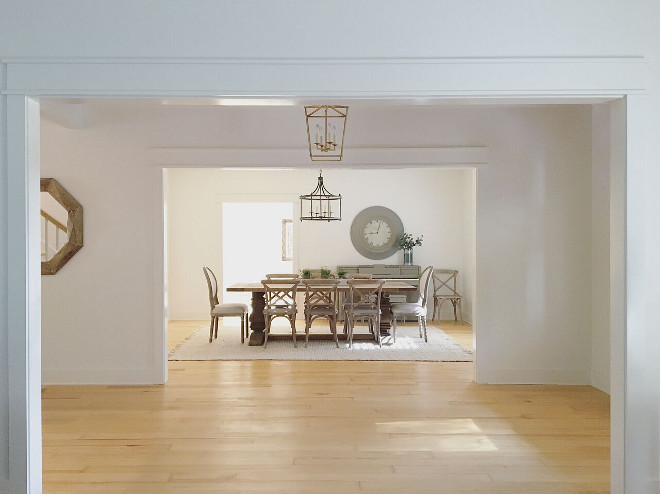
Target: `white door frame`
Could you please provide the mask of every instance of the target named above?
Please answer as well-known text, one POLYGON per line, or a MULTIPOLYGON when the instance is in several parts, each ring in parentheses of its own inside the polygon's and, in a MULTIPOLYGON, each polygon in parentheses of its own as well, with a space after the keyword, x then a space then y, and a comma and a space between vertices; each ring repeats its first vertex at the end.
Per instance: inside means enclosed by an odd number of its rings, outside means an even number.
MULTIPOLYGON (((179 97, 258 96, 346 98, 404 97, 492 99, 515 101, 520 98, 549 102, 564 99, 586 102, 625 97, 618 112, 622 147, 617 170, 625 170, 626 210, 618 225, 626 232, 611 237, 620 242, 612 251, 622 257, 613 260, 613 271, 624 277, 626 294, 638 297, 617 300, 612 314, 612 493, 639 494, 651 492, 650 484, 643 478, 648 441, 632 432, 643 428, 645 418, 639 411, 644 405, 643 372, 630 364, 645 355, 643 343, 626 338, 632 329, 637 334, 644 330, 645 314, 628 310, 632 302, 637 302, 644 291, 643 233, 645 226, 643 189, 645 129, 642 101, 645 87, 643 58, 582 58, 487 59, 289 60, 220 60, 189 61, 154 59, 125 60, 65 59, 0 61, 3 87, 0 102, 0 169, 8 171, 0 177, 0 189, 8 208, 0 244, 2 281, 0 311, 8 315, 0 324, 0 360, 0 368, 8 368, 7 384, 0 383, 0 437, 8 438, 0 455, 0 492, 41 492, 40 333, 40 260, 38 248, 39 109, 37 101, 40 96, 96 97, 179 97)), ((162 296, 156 297, 155 320, 163 321, 162 296)))

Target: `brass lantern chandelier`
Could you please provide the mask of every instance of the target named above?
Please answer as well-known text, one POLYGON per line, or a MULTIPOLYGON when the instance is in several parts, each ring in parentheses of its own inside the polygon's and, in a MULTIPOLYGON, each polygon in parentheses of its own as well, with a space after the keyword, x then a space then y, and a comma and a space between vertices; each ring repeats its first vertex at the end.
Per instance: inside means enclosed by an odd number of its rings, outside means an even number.
POLYGON ((348 106, 334 105, 321 105, 319 106, 305 106, 308 141, 310 159, 313 161, 341 161, 343 154, 344 137, 348 110, 348 106))
POLYGON ((323 181, 322 172, 320 169, 317 186, 310 194, 300 195, 300 209, 301 213, 300 220, 319 221, 337 221, 341 220, 341 195, 335 195, 329 192, 325 187, 323 181))

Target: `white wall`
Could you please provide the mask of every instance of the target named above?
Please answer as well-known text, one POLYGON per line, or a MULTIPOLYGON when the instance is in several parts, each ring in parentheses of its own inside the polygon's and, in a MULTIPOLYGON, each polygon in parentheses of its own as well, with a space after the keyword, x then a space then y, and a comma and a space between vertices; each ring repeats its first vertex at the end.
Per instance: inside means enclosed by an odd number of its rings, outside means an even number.
POLYGON ((610 111, 608 105, 597 105, 592 110, 592 166, 591 189, 592 201, 591 220, 592 236, 591 256, 592 282, 591 290, 592 308, 592 385, 608 393, 610 388, 610 242, 610 144, 611 140, 610 129, 610 111))
MULTIPOLYGON (((480 304, 477 338, 482 381, 590 383, 591 323, 590 199, 591 115, 589 107, 357 107, 353 109, 352 145, 370 146, 383 137, 394 145, 482 145, 488 147, 490 163, 478 169, 477 211, 477 293, 480 304)), ((154 209, 159 207, 160 169, 150 165, 150 149, 169 146, 187 148, 266 145, 293 146, 305 137, 300 108, 255 108, 144 106, 134 108, 101 104, 90 109, 89 128, 73 131, 44 120, 42 136, 42 174, 57 178, 85 207, 85 246, 57 276, 43 278, 43 373, 45 382, 148 382, 153 358, 154 252, 158 250, 154 209)), ((381 204, 398 211, 408 231, 425 235, 425 244, 415 252, 416 262, 457 267, 468 272, 466 242, 466 172, 423 170, 410 175, 403 171, 375 172, 360 170, 341 172, 327 168, 324 173, 329 188, 345 194, 345 221, 331 225, 305 224, 300 232, 298 265, 353 263, 359 259, 347 239, 351 216, 368 205, 381 204), (422 189, 428 197, 436 189, 460 207, 449 210, 421 209, 414 199, 422 189), (363 187, 374 180, 383 193, 379 201, 357 194, 358 187, 345 182, 347 176, 363 187), (315 258, 307 258, 309 237, 326 239, 315 258), (461 231, 451 241, 429 223, 440 223, 461 231), (396 198, 397 194, 409 195, 410 203, 396 198), (441 178, 446 172, 450 178, 448 183, 441 178)), ((206 317, 206 292, 199 268, 204 261, 219 270, 220 227, 216 221, 220 192, 242 194, 247 173, 251 192, 274 190, 268 173, 188 170, 185 181, 176 170, 170 170, 168 212, 187 211, 181 221, 169 224, 169 236, 184 245, 170 244, 169 309, 171 317, 206 317)), ((296 179, 294 174, 277 189, 295 197, 315 185, 316 166, 296 179)), ((384 262, 401 262, 400 253, 384 262)))
POLYGON ((477 211, 477 298, 479 303, 477 325, 478 378, 481 382, 556 383, 590 383, 590 344, 591 309, 589 293, 591 288, 590 233, 591 209, 590 149, 591 139, 589 108, 557 109, 523 109, 529 120, 521 120, 517 111, 499 113, 496 121, 489 122, 490 164, 478 170, 477 211))
MULTIPOLYGON (((385 206, 396 212, 402 220, 406 231, 416 235, 424 235, 423 245, 414 249, 414 262, 419 265, 458 269, 462 277, 466 260, 466 231, 474 222, 463 211, 475 209, 466 204, 475 197, 465 194, 465 184, 473 174, 470 170, 428 169, 393 170, 362 170, 330 169, 323 172, 326 187, 332 192, 342 194, 342 222, 300 222, 296 213, 294 221, 296 239, 294 269, 328 267, 334 271, 339 264, 403 264, 402 250, 387 259, 375 261, 364 257, 355 250, 350 239, 351 221, 360 210, 373 205, 385 206)), ((201 275, 201 264, 208 264, 222 280, 222 248, 220 206, 223 201, 258 201, 263 198, 274 199, 273 193, 280 194, 283 200, 293 200, 297 211, 299 207, 298 195, 312 191, 316 184, 318 170, 264 171, 231 171, 207 169, 170 169, 169 176, 169 315, 170 319, 205 319, 208 314, 208 298, 206 286, 201 275)), ((443 315, 450 318, 449 309, 445 303, 443 315)), ((234 260, 249 264, 250 258, 234 260)), ((468 321, 471 314, 466 310, 468 321)))

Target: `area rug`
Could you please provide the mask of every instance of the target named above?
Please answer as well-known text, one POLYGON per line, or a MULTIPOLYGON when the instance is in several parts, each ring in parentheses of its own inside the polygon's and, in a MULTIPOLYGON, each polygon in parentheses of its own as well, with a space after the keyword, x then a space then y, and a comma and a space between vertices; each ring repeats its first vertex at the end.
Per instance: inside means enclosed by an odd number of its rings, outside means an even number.
POLYGON ((391 336, 384 337, 382 349, 373 341, 354 341, 353 347, 349 349, 346 342, 340 341, 340 348, 336 347, 334 341, 310 341, 306 349, 304 345, 304 336, 298 336, 298 348, 293 347, 293 341, 269 340, 267 347, 259 346, 249 346, 240 342, 240 332, 238 328, 224 327, 213 343, 208 343, 208 327, 198 328, 192 335, 177 346, 169 355, 169 360, 176 361, 233 360, 319 360, 424 361, 473 362, 473 354, 437 327, 428 325, 428 343, 418 336, 417 326, 397 326, 397 342, 393 342, 391 336))

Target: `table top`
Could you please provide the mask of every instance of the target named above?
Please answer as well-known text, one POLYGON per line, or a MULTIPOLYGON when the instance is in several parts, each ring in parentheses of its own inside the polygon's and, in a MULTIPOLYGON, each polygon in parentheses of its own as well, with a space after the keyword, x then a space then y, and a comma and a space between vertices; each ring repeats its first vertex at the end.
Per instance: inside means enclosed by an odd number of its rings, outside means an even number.
MULTIPOLYGON (((259 282, 256 283, 252 282, 246 283, 236 283, 226 288, 226 292, 265 292, 264 286, 259 282)), ((385 281, 383 285, 383 291, 388 293, 401 292, 416 291, 417 287, 401 281, 385 281)), ((338 291, 348 291, 349 287, 345 280, 340 280, 338 287, 338 291)), ((299 286, 304 287, 302 281, 299 286)))

